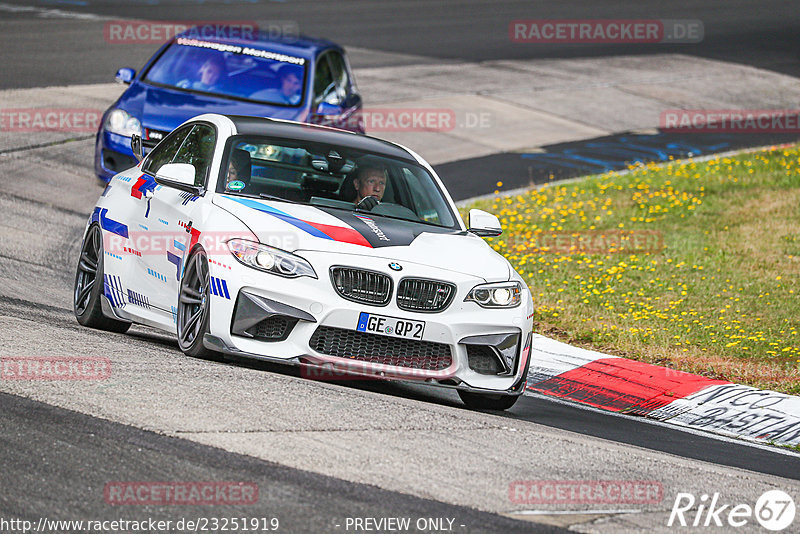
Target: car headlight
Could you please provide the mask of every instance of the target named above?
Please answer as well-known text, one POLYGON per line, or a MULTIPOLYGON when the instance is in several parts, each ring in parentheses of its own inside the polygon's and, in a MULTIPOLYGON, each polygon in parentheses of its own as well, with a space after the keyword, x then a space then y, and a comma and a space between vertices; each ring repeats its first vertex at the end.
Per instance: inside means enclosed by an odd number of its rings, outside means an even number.
POLYGON ((109 132, 129 137, 133 135, 142 135, 142 129, 141 122, 127 112, 121 109, 115 109, 107 115, 105 123, 105 129, 109 132))
POLYGON ((506 282, 482 284, 474 287, 465 298, 465 302, 470 301, 475 302, 481 306, 487 308, 510 308, 518 306, 521 301, 522 290, 520 282, 506 282))
POLYGON ((249 267, 288 278, 307 276, 314 278, 318 278, 313 268, 308 261, 301 257, 274 247, 241 239, 231 239, 227 243, 229 249, 233 256, 241 263, 249 267))

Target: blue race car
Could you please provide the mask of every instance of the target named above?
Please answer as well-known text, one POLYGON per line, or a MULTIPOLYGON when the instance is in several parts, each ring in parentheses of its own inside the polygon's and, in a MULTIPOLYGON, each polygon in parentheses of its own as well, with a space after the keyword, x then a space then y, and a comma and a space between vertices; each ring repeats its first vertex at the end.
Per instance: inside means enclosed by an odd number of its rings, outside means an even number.
POLYGON ((277 37, 255 32, 246 38, 199 38, 196 29, 191 29, 176 36, 160 48, 138 74, 129 67, 117 71, 116 80, 131 85, 104 115, 96 138, 95 171, 99 179, 106 182, 114 175, 137 164, 131 148, 131 135, 140 135, 146 153, 173 129, 192 117, 206 113, 266 117, 335 126, 361 133, 365 132, 361 117, 362 103, 344 49, 329 41, 299 37, 277 37))

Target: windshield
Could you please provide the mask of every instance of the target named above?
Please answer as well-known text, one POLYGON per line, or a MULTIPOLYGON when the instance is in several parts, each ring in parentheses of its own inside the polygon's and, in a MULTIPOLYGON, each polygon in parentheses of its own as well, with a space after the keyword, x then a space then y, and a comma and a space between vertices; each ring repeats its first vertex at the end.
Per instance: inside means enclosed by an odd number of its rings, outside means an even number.
POLYGON ((260 137, 236 136, 230 142, 216 192, 245 196, 280 199, 285 201, 351 211, 367 211, 371 214, 444 227, 458 229, 456 219, 438 186, 428 171, 415 163, 362 152, 349 147, 325 145, 305 141, 268 139, 260 137))
POLYGON ((146 81, 166 86, 230 97, 286 106, 296 106, 301 103, 305 81, 305 59, 241 46, 227 45, 187 38, 178 38, 158 59, 146 74, 146 81))

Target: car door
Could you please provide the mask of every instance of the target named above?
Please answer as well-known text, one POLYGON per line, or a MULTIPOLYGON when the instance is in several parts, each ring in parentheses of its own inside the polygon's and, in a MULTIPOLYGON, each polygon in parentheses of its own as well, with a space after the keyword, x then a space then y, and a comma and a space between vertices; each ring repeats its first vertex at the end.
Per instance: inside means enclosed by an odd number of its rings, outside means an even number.
MULTIPOLYGON (((153 223, 164 229, 163 237, 159 236, 159 253, 151 255, 148 262, 149 276, 158 283, 163 284, 163 290, 157 293, 153 301, 153 305, 170 313, 175 318, 179 285, 186 257, 200 238, 201 229, 198 224, 203 206, 204 197, 174 187, 158 186, 154 191, 151 204, 153 223)), ((169 162, 191 164, 195 169, 195 185, 204 189, 207 185, 217 136, 214 126, 209 123, 194 123, 169 162)), ((208 255, 212 255, 220 251, 210 250, 208 255)))
POLYGON ((153 211, 153 201, 157 190, 164 189, 155 182, 155 171, 173 159, 191 130, 191 126, 177 129, 164 138, 147 156, 141 166, 141 173, 131 186, 132 208, 129 213, 130 226, 128 246, 125 251, 133 260, 125 274, 126 309, 141 318, 167 323, 169 308, 160 308, 156 303, 160 301, 159 295, 166 290, 167 280, 153 269, 159 255, 164 253, 164 242, 169 231, 166 221, 153 211))
POLYGON ((345 58, 338 50, 329 50, 319 56, 315 64, 311 122, 359 132, 363 132, 363 124, 361 118, 362 101, 355 84, 345 58))

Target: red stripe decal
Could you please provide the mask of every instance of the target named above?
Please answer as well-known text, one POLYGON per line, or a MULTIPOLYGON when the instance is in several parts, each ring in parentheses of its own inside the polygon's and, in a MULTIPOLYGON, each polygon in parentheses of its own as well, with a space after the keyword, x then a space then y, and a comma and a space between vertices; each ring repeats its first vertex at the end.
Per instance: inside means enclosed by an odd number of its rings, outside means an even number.
POLYGON ((142 199, 142 193, 140 189, 147 181, 144 176, 140 177, 131 189, 131 196, 132 196, 138 199, 142 199))
POLYGON ((192 227, 191 229, 190 227, 191 239, 189 245, 187 249, 190 252, 194 246, 195 245, 199 242, 199 238, 201 233, 197 228, 192 227))
POLYGON ((357 231, 353 229, 313 222, 305 221, 308 224, 323 232, 336 241, 349 243, 368 247, 372 248, 372 245, 357 231))
POLYGON ((708 386, 730 382, 710 379, 700 376, 623 358, 604 358, 590 362, 583 366, 543 381, 528 385, 528 389, 545 394, 563 398, 611 411, 645 415, 676 400, 687 396, 708 386))

